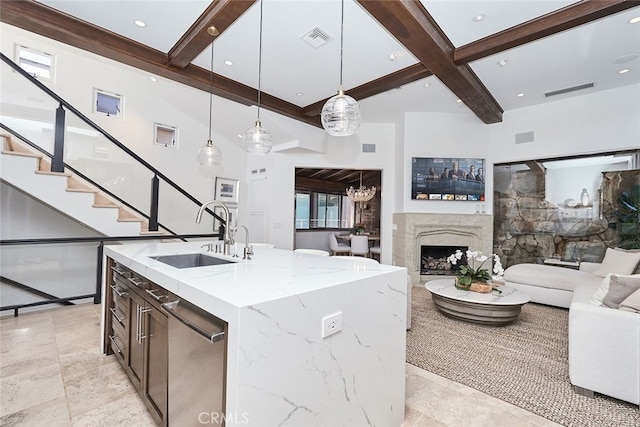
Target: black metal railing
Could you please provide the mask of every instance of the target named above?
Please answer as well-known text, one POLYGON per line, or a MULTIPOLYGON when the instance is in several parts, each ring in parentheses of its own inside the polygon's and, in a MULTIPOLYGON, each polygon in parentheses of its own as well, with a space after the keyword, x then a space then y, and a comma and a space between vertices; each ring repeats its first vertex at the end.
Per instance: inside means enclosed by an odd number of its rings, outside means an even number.
MULTIPOLYGON (((86 243, 97 243, 96 251, 96 265, 95 288, 94 292, 86 294, 61 298, 37 288, 22 283, 16 279, 0 276, 0 282, 45 299, 45 300, 28 303, 0 306, 0 311, 14 310, 14 316, 18 316, 20 309, 50 304, 63 304, 67 305, 73 301, 83 299, 93 298, 94 305, 102 303, 102 273, 104 249, 105 242, 137 241, 167 239, 167 236, 121 236, 119 237, 86 237, 64 238, 18 239, 14 239, 0 240, 0 247, 9 246, 86 243)), ((177 235, 169 236, 172 238, 185 240, 192 238, 217 238, 218 234, 191 234, 177 235)))
POLYGON ((176 191, 189 202, 200 207, 202 203, 134 152, 87 117, 65 100, 20 67, 0 52, 0 59, 21 76, 55 101, 58 105, 55 112, 54 143, 53 153, 49 152, 6 124, 0 122, 0 127, 24 143, 51 159, 51 172, 62 172, 67 170, 132 211, 149 221, 149 231, 159 231, 159 227, 168 234, 161 235, 145 235, 137 236, 56 238, 0 240, 0 248, 9 246, 54 244, 69 245, 80 243, 96 243, 96 257, 97 261, 95 281, 95 288, 93 292, 61 298, 52 293, 45 292, 27 284, 14 277, 0 277, 0 282, 45 299, 41 301, 0 306, 0 311, 13 310, 16 317, 21 309, 49 304, 66 304, 82 299, 93 298, 94 303, 99 304, 102 300, 101 290, 103 250, 105 242, 117 242, 168 239, 179 239, 184 241, 191 238, 219 238, 223 235, 226 224, 224 219, 210 209, 205 210, 222 224, 217 234, 180 234, 158 220, 161 181, 176 191), (151 195, 148 213, 96 182, 81 171, 64 161, 64 143, 67 111, 104 137, 108 141, 148 171, 152 176, 149 188, 151 195))

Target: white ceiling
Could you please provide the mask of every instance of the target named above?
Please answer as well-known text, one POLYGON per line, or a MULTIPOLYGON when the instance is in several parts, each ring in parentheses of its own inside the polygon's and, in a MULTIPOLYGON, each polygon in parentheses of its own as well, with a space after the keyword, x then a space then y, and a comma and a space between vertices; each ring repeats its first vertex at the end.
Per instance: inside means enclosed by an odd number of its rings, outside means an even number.
MULTIPOLYGON (((505 111, 596 91, 640 83, 640 23, 630 25, 629 20, 640 15, 639 6, 589 24, 470 63, 473 70, 505 111), (595 87, 546 99, 544 93, 592 82, 595 87), (617 74, 621 68, 631 68, 627 74, 617 74), (497 63, 501 60, 508 60, 503 68, 497 63)), ((263 0, 262 91, 300 106, 305 106, 334 95, 338 87, 340 55, 340 0, 263 0), (332 37, 325 45, 317 49, 306 44, 300 37, 317 26, 332 37)), ((65 1, 40 0, 40 2, 167 53, 210 2, 206 0, 140 0, 136 1, 102 0, 65 1), (142 29, 133 24, 136 18, 148 24, 142 29)), ((453 44, 457 47, 574 3, 570 1, 548 0, 420 0, 453 44), (474 23, 473 16, 483 13, 487 17, 474 23)), ((414 64, 418 61, 354 1, 346 0, 344 23, 344 86, 348 95, 349 89, 414 64), (392 62, 388 56, 393 53, 399 54, 392 62)), ((403 112, 470 112, 445 85, 433 76, 360 101, 363 122, 395 120, 403 112)), ((258 82, 259 1, 215 40, 214 72, 255 88, 258 82), (232 66, 224 65, 225 60, 234 61, 232 66)), ((211 48, 207 48, 193 61, 197 65, 209 70, 211 48)), ((251 124, 252 117, 242 121, 251 124)))

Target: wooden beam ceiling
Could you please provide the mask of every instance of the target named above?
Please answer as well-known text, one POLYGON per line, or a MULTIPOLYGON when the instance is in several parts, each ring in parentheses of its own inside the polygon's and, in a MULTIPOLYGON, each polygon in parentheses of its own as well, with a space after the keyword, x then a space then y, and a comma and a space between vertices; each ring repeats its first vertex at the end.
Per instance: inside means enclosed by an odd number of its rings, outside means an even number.
POLYGON ((501 122, 503 110, 468 65, 456 65, 453 59, 454 47, 435 21, 428 13, 419 0, 393 1, 363 0, 356 0, 367 12, 390 32, 410 52, 428 69, 435 75, 479 117, 486 124, 501 122))
POLYGON ((532 42, 619 12, 638 6, 638 1, 620 0, 584 0, 565 7, 557 11, 552 12, 457 48, 454 53, 454 60, 456 64, 461 65, 513 48, 532 42))
POLYGON ((256 0, 218 0, 212 2, 207 8, 173 47, 168 51, 168 64, 180 68, 184 68, 190 64, 204 49, 212 43, 212 36, 207 33, 208 27, 215 26, 220 35, 254 4, 256 0))
MULTIPOLYGON (((419 63, 348 90, 349 95, 360 100, 412 82, 434 74, 480 118, 487 124, 501 121, 502 109, 467 64, 472 61, 587 23, 636 6, 637 0, 585 0, 456 49, 418 0, 355 0, 419 59, 419 63)), ((173 47, 167 54, 83 21, 31 0, 1 0, 0 5, 0 21, 61 42, 225 98, 246 105, 256 105, 258 90, 213 73, 213 88, 211 72, 189 63, 211 43, 211 36, 205 31, 213 22, 222 33, 257 0, 215 0, 173 47)), ((266 93, 261 94, 261 104, 264 108, 321 128, 319 113, 326 99, 302 108, 266 93)))

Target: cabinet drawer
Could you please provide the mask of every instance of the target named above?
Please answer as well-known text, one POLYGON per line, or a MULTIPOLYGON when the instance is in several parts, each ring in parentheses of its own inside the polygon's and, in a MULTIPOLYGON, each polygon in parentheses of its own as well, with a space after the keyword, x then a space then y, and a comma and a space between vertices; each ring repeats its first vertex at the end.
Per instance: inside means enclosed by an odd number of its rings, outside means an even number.
POLYGON ((128 321, 127 319, 126 312, 118 308, 110 308, 112 325, 120 327, 123 331, 125 329, 128 321))
POLYGON ((111 285, 112 291, 112 296, 113 306, 120 309, 120 310, 124 311, 128 301, 128 289, 119 284, 115 283, 111 285))
POLYGON ((109 336, 110 345, 114 353, 118 359, 122 362, 126 361, 127 349, 123 343, 124 341, 121 336, 117 334, 113 334, 109 336))

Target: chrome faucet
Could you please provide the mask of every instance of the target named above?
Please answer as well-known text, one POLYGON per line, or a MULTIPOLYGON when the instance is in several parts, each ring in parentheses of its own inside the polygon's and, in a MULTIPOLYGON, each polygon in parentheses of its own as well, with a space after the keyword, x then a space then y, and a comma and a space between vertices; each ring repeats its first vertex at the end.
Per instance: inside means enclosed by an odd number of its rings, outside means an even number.
POLYGON ((243 259, 250 260, 253 253, 251 246, 249 244, 249 231, 247 227, 243 225, 239 225, 232 231, 235 233, 237 232, 239 228, 243 228, 245 231, 245 247, 243 253, 243 259))
POLYGON ((231 239, 230 235, 229 218, 230 217, 228 208, 225 204, 219 201, 211 200, 204 203, 200 208, 197 215, 196 219, 196 223, 201 223, 202 215, 205 209, 208 205, 213 204, 219 206, 223 209, 225 225, 224 229, 223 242, 223 255, 230 255, 231 239))

